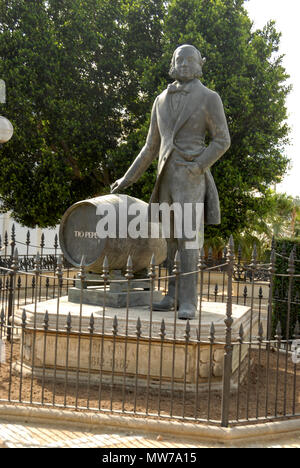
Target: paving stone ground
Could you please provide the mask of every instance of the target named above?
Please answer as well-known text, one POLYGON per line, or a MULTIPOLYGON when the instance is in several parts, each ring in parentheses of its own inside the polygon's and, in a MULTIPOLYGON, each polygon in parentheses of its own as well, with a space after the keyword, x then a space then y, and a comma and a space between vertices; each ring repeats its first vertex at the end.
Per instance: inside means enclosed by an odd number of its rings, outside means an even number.
POLYGON ((49 425, 26 422, 22 423, 10 420, 0 420, 0 448, 111 448, 132 448, 130 449, 140 448, 223 448, 227 446, 237 448, 300 448, 300 432, 288 437, 278 436, 260 441, 253 441, 229 444, 204 441, 184 440, 180 437, 174 438, 152 434, 150 435, 131 432, 110 432, 106 430, 104 432, 67 426, 49 425))

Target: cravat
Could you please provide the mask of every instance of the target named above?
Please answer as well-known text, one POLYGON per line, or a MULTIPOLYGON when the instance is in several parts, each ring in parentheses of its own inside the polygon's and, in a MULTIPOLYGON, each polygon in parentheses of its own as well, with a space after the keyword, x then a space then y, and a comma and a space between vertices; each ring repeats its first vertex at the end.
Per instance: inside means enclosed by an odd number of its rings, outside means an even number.
POLYGON ((189 90, 184 88, 186 88, 186 85, 182 85, 178 83, 168 84, 168 93, 175 93, 179 92, 181 93, 188 94, 189 92, 189 90))

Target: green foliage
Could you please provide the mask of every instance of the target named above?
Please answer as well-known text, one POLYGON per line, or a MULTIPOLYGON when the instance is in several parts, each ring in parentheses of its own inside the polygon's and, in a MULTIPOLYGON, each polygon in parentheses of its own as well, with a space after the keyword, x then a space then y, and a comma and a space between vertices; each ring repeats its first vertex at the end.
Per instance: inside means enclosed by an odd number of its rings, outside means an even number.
MULTIPOLYGON (((0 151, 0 191, 4 210, 10 209, 17 220, 29 226, 39 225, 43 227, 56 224, 66 209, 75 201, 109 192, 109 183, 122 176, 144 145, 153 101, 169 82, 168 71, 173 49, 183 43, 195 44, 207 59, 203 79, 205 85, 219 92, 223 100, 233 145, 223 158, 214 165, 213 172, 220 193, 222 226, 208 228, 205 236, 227 238, 232 233, 242 233, 252 217, 264 219, 272 204, 269 194, 271 185, 280 181, 286 170, 288 162, 282 149, 287 137, 285 98, 289 90, 285 83, 287 77, 278 51, 280 36, 271 22, 261 31, 251 31, 252 24, 243 6, 244 0, 28 0, 0 0, 0 77, 6 81, 8 101, 1 111, 11 120, 15 128, 14 138, 0 151)), ((128 193, 148 201, 155 180, 157 164, 153 164, 141 179, 128 193)))
MULTIPOLYGON (((288 299, 290 280, 288 276, 275 276, 273 294, 273 314, 272 318, 273 336, 276 334, 276 328, 279 321, 281 325, 283 339, 286 339, 288 311, 288 299)), ((276 271, 276 275, 287 275, 289 267, 289 258, 292 251, 294 248, 295 261, 294 265, 295 269, 295 275, 300 275, 300 238, 296 239, 285 239, 276 239, 276 261, 275 265, 276 271)), ((289 330, 289 339, 293 338, 295 327, 297 320, 300 321, 300 277, 296 277, 292 280, 291 299, 290 325, 289 330)))

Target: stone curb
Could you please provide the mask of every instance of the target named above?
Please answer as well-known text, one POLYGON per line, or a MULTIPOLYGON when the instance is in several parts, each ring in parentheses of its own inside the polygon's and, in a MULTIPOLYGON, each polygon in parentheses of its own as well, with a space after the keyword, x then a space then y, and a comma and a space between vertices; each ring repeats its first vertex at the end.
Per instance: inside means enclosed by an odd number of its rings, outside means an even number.
POLYGON ((270 422, 247 426, 228 428, 224 428, 217 426, 205 426, 200 424, 184 423, 173 421, 160 421, 126 416, 110 415, 95 413, 73 412, 64 410, 6 405, 0 405, 0 418, 5 419, 11 419, 35 423, 64 425, 69 424, 79 426, 91 429, 100 428, 104 428, 116 430, 133 430, 148 433, 162 434, 172 436, 180 436, 181 439, 186 438, 208 440, 216 442, 223 441, 248 440, 252 438, 262 438, 290 434, 300 431, 300 419, 284 421, 270 422))

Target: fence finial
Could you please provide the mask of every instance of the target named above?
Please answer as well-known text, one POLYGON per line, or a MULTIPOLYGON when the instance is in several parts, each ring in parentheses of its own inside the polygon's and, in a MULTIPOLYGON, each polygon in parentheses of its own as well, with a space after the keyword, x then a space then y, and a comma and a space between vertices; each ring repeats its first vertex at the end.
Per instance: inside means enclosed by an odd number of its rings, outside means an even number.
POLYGON ((24 328, 26 324, 26 321, 27 317, 25 307, 22 312, 22 327, 24 328))
POLYGON ((257 261, 257 246, 255 242, 254 244, 252 254, 252 264, 254 264, 255 265, 257 261))
POLYGON ((12 265, 11 266, 15 273, 18 269, 19 258, 18 257, 18 249, 15 249, 12 261, 12 265))
POLYGON ((240 244, 239 243, 238 250, 238 262, 240 265, 242 258, 242 248, 240 244))
POLYGON ((132 269, 133 266, 132 259, 131 255, 129 255, 127 261, 127 269, 132 269))
POLYGON ((70 332, 71 331, 72 319, 70 311, 67 316, 66 327, 67 332, 70 332))
POLYGON ((109 263, 108 258, 106 255, 103 262, 103 271, 106 270, 110 269, 109 268, 109 263))
POLYGON ((118 320, 116 315, 115 314, 113 321, 113 328, 112 332, 114 336, 116 336, 118 332, 118 320))
POLYGON ((244 338, 244 329, 243 324, 240 325, 239 334, 239 342, 242 343, 244 338))
POLYGON ((276 333, 275 337, 279 342, 282 338, 282 329, 280 321, 278 321, 276 329, 276 333))
POLYGON ((15 261, 18 261, 18 257, 19 257, 18 253, 18 249, 16 248, 14 252, 14 257, 15 261))
POLYGON ((109 264, 107 256, 106 255, 103 262, 102 273, 102 277, 105 283, 106 283, 109 277, 109 264))
POLYGON ((166 334, 166 328, 164 319, 162 319, 160 330, 160 338, 163 339, 165 338, 166 334))
POLYGON ((138 317, 136 327, 136 335, 138 339, 141 337, 141 332, 142 334, 141 329, 142 327, 140 317, 138 317))
POLYGON ((210 335, 209 339, 212 343, 214 342, 215 334, 215 326, 213 322, 211 324, 210 331, 210 335))
POLYGON ((94 332, 94 324, 95 322, 93 313, 91 313, 89 324, 89 330, 90 334, 93 334, 94 332))
POLYGON ((41 249, 43 249, 45 245, 45 234, 43 233, 41 234, 41 238, 40 245, 41 249))
POLYGON ((47 309, 44 316, 44 329, 47 330, 48 330, 49 322, 49 314, 47 309))
POLYGON ((276 245, 275 236, 274 233, 272 237, 271 250, 275 250, 276 249, 276 245))
POLYGON ((134 278, 133 271, 133 264, 131 255, 129 255, 128 258, 126 267, 126 271, 125 278, 129 281, 134 278))
POLYGON ((205 251, 203 246, 200 251, 198 262, 198 269, 200 270, 204 270, 206 268, 205 259, 205 251))
POLYGON ((235 247, 233 235, 231 235, 229 241, 229 248, 233 251, 234 251, 234 247, 235 247))
POLYGON ((155 265, 155 256, 153 252, 150 262, 149 270, 148 275, 148 276, 152 281, 154 280, 156 276, 155 265))
POLYGON ((55 234, 54 243, 54 249, 56 250, 58 247, 58 236, 59 235, 55 234))

